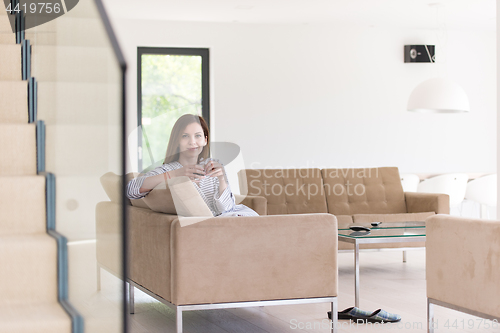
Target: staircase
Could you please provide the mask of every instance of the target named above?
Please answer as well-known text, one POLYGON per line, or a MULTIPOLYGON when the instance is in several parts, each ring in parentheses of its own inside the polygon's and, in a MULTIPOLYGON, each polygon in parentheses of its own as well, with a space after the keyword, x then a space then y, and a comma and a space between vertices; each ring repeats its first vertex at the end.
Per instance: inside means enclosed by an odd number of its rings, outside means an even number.
POLYGON ((58 254, 58 244, 55 238, 47 233, 46 176, 37 174, 37 140, 35 123, 28 123, 28 81, 22 81, 21 44, 16 44, 15 34, 11 30, 6 13, 2 11, 0 18, 0 190, 0 333, 71 333, 73 325, 71 317, 62 305, 60 280, 61 270, 58 254))

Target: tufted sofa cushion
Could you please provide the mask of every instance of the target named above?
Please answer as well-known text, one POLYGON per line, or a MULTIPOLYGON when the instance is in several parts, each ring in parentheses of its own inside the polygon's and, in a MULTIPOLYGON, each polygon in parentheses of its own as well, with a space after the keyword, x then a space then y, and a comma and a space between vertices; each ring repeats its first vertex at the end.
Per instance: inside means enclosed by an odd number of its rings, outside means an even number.
POLYGON ((268 203, 268 215, 293 214, 322 213, 327 213, 327 207, 323 187, 323 183, 320 169, 247 169, 239 171, 240 189, 242 194, 254 196, 262 196, 266 198, 268 203))
POLYGON ((373 214, 390 214, 407 213, 405 198, 397 167, 381 167, 379 168, 341 169, 323 169, 322 174, 326 199, 328 206, 328 213, 336 215, 373 214))

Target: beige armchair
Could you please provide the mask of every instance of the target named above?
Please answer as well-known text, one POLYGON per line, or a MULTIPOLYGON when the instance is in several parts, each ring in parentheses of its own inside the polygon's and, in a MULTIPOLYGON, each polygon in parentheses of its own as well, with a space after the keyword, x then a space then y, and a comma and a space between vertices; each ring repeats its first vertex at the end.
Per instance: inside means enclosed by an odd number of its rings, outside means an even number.
POLYGON ((428 332, 434 332, 435 324, 440 321, 434 321, 433 309, 435 305, 446 307, 483 318, 500 321, 500 221, 496 221, 455 217, 443 215, 437 215, 426 219, 427 236, 426 241, 426 267, 428 310, 428 332))
MULTIPOLYGON (((337 313, 338 278, 337 261, 337 220, 333 214, 313 214, 210 218, 199 223, 181 227, 178 216, 153 211, 147 208, 132 206, 127 202, 128 222, 127 226, 128 270, 127 279, 130 289, 130 309, 133 314, 133 290, 137 288, 176 310, 177 333, 182 333, 182 315, 184 311, 275 305, 316 303, 330 303, 332 312, 337 313)), ((109 190, 118 187, 108 185, 120 180, 117 176, 105 178, 102 182, 111 201, 100 202, 96 208, 97 248, 98 272, 103 268, 116 274, 119 268, 113 266, 110 250, 118 240, 110 236, 121 227, 118 216, 120 195, 109 190)), ((242 203, 265 215, 267 203, 264 197, 246 197, 242 203)), ((337 317, 333 316, 331 332, 336 332, 337 317)))

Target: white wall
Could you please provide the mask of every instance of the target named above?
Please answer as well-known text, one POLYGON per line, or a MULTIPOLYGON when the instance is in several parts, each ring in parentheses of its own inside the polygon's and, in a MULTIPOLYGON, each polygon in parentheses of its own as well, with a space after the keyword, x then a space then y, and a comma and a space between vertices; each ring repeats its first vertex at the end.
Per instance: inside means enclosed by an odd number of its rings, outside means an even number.
POLYGON ((128 96, 129 126, 136 123, 136 55, 138 46, 210 47, 212 133, 215 140, 233 142, 241 146, 246 167, 313 167, 398 166, 401 172, 434 173, 457 172, 496 173, 496 31, 449 31, 445 34, 427 30, 417 30, 345 27, 330 25, 266 25, 230 23, 192 23, 149 21, 115 20, 115 27, 128 61, 128 96), (414 87, 423 80, 440 75, 453 79, 464 88, 470 99, 471 109, 470 114, 418 114, 405 111, 408 97, 414 87), (435 44, 438 59, 446 60, 445 64, 404 64, 403 59, 404 44, 435 44))

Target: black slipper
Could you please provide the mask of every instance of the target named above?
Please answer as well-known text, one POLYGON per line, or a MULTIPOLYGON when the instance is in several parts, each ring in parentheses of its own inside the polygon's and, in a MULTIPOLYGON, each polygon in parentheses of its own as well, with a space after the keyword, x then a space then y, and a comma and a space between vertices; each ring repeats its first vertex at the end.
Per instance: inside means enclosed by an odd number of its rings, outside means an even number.
MULTIPOLYGON (((366 318, 372 315, 372 313, 365 311, 359 309, 359 308, 355 307, 351 307, 339 312, 338 313, 338 319, 347 320, 352 320, 356 321, 361 319, 362 320, 366 320, 366 318)), ((330 319, 332 318, 331 314, 331 310, 326 313, 328 314, 328 318, 330 319)))

